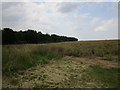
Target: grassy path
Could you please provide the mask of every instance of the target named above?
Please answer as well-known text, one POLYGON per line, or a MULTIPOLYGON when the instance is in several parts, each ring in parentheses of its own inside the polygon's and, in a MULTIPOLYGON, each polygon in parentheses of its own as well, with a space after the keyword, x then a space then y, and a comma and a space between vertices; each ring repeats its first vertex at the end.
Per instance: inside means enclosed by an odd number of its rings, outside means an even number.
POLYGON ((3 87, 18 87, 27 88, 31 87, 36 88, 57 88, 91 88, 110 87, 108 88, 118 87, 118 71, 117 71, 119 67, 118 68, 118 63, 115 58, 113 61, 109 61, 101 60, 102 59, 98 57, 90 58, 83 58, 69 57, 65 57, 61 60, 55 60, 49 62, 51 63, 44 65, 38 65, 34 67, 30 68, 25 71, 19 71, 19 74, 16 74, 10 78, 3 76, 3 87))

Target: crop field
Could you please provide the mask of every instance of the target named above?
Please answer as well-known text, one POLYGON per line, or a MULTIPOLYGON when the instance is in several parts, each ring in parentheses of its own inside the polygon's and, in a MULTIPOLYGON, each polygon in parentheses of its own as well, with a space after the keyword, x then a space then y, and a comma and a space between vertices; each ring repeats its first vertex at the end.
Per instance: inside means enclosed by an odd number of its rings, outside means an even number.
POLYGON ((120 70, 120 66, 118 65, 119 61, 118 57, 119 53, 119 49, 118 47, 119 45, 118 40, 102 40, 100 41, 84 41, 64 42, 57 43, 37 44, 28 44, 8 45, 3 45, 2 50, 2 69, 3 73, 2 80, 3 78, 2 84, 3 88, 54 88, 118 88, 120 83, 119 84, 120 77, 119 79, 120 70))

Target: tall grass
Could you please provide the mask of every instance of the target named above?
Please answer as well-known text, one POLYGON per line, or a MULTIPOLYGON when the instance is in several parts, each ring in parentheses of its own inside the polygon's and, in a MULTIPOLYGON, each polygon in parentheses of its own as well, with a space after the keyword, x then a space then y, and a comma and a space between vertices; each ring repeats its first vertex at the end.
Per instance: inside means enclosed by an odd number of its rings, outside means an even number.
POLYGON ((59 44, 60 46, 65 48, 65 55, 72 56, 82 57, 91 56, 98 56, 102 57, 110 55, 118 55, 118 41, 100 41, 96 42, 76 42, 59 44))
POLYGON ((118 55, 118 41, 100 41, 96 42, 66 42, 60 43, 42 44, 37 44, 19 45, 9 45, 3 46, 2 55, 3 53, 3 59, 2 63, 3 67, 3 73, 10 72, 15 72, 19 70, 23 70, 29 68, 38 64, 45 64, 49 63, 50 60, 56 60, 62 58, 64 56, 74 56, 79 57, 96 56, 105 57, 111 55, 111 56, 118 55))
POLYGON ((31 46, 27 45, 29 46, 22 46, 24 47, 18 46, 4 46, 3 49, 3 60, 2 64, 3 66, 2 70, 3 68, 3 73, 5 73, 5 74, 9 72, 15 72, 19 70, 24 70, 31 67, 36 65, 37 64, 46 64, 50 61, 49 60, 62 58, 62 55, 58 52, 54 50, 52 50, 48 48, 39 47, 39 46, 37 47, 31 46))

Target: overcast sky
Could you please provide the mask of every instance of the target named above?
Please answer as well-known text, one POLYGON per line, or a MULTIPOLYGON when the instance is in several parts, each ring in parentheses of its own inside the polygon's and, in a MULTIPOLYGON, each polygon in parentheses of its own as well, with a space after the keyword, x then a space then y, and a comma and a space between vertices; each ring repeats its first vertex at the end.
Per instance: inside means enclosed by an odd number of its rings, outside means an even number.
POLYGON ((116 2, 71 2, 3 2, 2 5, 2 25, 3 29, 5 27, 13 28, 12 29, 17 31, 22 30, 32 29, 35 30, 40 31, 43 33, 55 34, 68 36, 72 36, 77 38, 80 40, 86 40, 105 39, 117 39, 118 37, 118 3, 116 2))

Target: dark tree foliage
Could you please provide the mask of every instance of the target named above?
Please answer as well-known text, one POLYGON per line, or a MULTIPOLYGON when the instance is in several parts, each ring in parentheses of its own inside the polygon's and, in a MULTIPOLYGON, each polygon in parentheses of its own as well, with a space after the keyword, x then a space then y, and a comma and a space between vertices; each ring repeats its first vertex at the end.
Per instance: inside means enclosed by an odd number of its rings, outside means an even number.
POLYGON ((8 28, 4 28, 4 30, 2 30, 2 43, 5 44, 14 44, 16 42, 15 33, 13 30, 8 28))
POLYGON ((37 32, 34 30, 29 30, 29 29, 26 31, 13 31, 12 29, 8 28, 4 28, 2 31, 2 44, 23 44, 32 43, 30 44, 34 43, 32 44, 39 43, 46 43, 57 42, 72 41, 78 41, 78 39, 73 37, 59 36, 55 34, 50 35, 48 34, 42 34, 41 32, 37 32))

